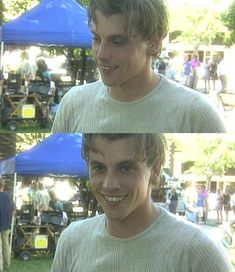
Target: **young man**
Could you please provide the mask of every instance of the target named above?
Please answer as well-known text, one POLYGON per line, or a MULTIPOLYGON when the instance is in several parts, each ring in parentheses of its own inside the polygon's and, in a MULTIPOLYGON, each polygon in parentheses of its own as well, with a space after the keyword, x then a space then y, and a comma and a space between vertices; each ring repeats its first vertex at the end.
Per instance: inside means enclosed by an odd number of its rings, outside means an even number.
POLYGON ((108 0, 90 0, 88 8, 89 25, 93 34, 93 42, 92 46, 94 59, 99 70, 102 80, 89 84, 72 88, 64 97, 60 103, 51 132, 118 132, 173 132, 177 133, 190 132, 204 133, 217 132, 225 132, 225 127, 218 111, 205 96, 197 92, 170 81, 160 74, 155 74, 151 66, 154 57, 160 56, 162 42, 168 31, 168 21, 167 10, 163 0, 122 0, 118 1, 108 0))
POLYGON ((151 201, 151 185, 158 180, 165 157, 165 140, 162 135, 146 134, 84 134, 83 153, 88 164, 91 187, 96 198, 103 209, 105 214, 73 223, 61 234, 56 251, 51 272, 78 271, 86 272, 97 271, 110 271, 121 272, 125 271, 146 272, 166 271, 171 272, 175 271, 186 272, 206 272, 210 271, 217 272, 230 272, 232 268, 224 249, 213 241, 197 227, 157 206, 151 201))
POLYGON ((10 199, 9 195, 5 192, 4 191, 5 183, 4 181, 0 179, 0 271, 4 271, 9 269, 11 260, 10 251, 9 239, 11 223, 12 223, 13 210, 14 208, 13 203, 10 199))

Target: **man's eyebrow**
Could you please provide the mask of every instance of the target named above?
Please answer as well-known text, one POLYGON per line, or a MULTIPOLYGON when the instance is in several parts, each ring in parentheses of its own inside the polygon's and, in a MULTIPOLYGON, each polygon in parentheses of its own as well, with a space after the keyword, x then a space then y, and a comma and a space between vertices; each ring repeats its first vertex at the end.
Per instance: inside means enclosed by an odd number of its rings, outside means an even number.
MULTIPOLYGON (((127 39, 128 39, 128 35, 126 34, 114 34, 109 36, 108 35, 108 39, 121 39, 119 38, 124 39, 122 38, 127 39)), ((91 30, 91 33, 96 36, 98 36, 100 35, 93 30, 91 30)))
POLYGON ((92 164, 98 164, 98 163, 100 164, 103 163, 98 160, 94 159, 89 159, 89 163, 92 164))
POLYGON ((138 162, 135 160, 129 159, 131 160, 127 160, 121 161, 118 163, 117 164, 121 166, 122 165, 129 165, 127 164, 132 165, 136 165, 138 162))

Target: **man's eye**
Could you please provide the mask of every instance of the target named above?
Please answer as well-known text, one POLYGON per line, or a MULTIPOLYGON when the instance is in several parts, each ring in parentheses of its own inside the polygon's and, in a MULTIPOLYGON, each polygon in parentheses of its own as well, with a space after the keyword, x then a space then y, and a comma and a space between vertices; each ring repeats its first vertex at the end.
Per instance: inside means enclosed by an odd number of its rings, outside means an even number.
POLYGON ((98 165, 93 165, 91 166, 91 170, 94 172, 100 172, 104 170, 104 167, 101 165, 100 165, 96 164, 98 165))
POLYGON ((97 36, 93 36, 92 39, 93 42, 99 42, 100 40, 97 36))
POLYGON ((132 166, 128 165, 123 165, 125 166, 121 166, 121 171, 126 174, 130 174, 134 172, 135 170, 136 169, 132 166))
POLYGON ((117 39, 112 41, 115 46, 122 46, 126 44, 126 41, 124 40, 117 39))

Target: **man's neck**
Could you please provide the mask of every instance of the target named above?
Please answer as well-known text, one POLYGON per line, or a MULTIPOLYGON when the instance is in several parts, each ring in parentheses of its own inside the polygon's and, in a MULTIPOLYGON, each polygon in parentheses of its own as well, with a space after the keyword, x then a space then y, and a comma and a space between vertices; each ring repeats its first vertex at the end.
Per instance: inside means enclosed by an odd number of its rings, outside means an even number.
POLYGON ((117 86, 109 87, 108 90, 109 93, 113 99, 124 102, 130 102, 135 101, 145 96, 150 93, 159 82, 160 80, 160 76, 155 74, 154 72, 149 75, 149 77, 142 80, 143 79, 138 79, 135 81, 130 82, 132 83, 125 83, 121 85, 117 86))
POLYGON ((118 221, 113 220, 109 220, 107 217, 106 223, 106 227, 108 231, 112 236, 120 238, 130 238, 135 236, 139 234, 151 226, 154 221, 159 217, 160 213, 160 209, 156 207, 152 202, 151 205, 149 213, 142 213, 142 215, 137 217, 137 216, 132 214, 127 220, 118 221))

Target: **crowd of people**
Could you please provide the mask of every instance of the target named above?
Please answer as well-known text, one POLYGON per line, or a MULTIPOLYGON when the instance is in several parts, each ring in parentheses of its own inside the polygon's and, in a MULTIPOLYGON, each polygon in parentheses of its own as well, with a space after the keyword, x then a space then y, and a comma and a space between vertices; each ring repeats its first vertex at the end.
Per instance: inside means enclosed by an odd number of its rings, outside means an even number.
POLYGON ((48 190, 41 181, 32 180, 30 186, 31 187, 24 187, 24 189, 19 190, 17 199, 18 201, 17 205, 19 208, 24 205, 32 205, 33 210, 33 214, 38 217, 39 217, 42 212, 45 211, 64 211, 63 204, 57 197, 53 189, 48 190))
POLYGON ((204 83, 204 87, 203 92, 208 93, 211 91, 226 92, 228 89, 228 68, 222 55, 214 55, 210 58, 206 57, 203 62, 199 60, 198 54, 192 54, 187 54, 182 61, 177 58, 159 58, 154 64, 154 68, 157 72, 166 76, 176 81, 178 81, 186 86, 196 90, 198 89, 198 81, 203 79, 204 83), (220 87, 219 85, 217 82, 220 82, 220 87))
MULTIPOLYGON (((17 86, 19 90, 18 89, 18 93, 26 93, 27 95, 27 90, 29 85, 31 81, 36 81, 34 80, 45 82, 50 82, 51 84, 53 78, 48 67, 44 58, 42 57, 38 57, 38 59, 34 63, 29 57, 28 51, 25 50, 21 52, 21 60, 20 65, 16 71, 15 70, 14 75, 18 75, 20 79, 16 82, 20 82, 20 86, 17 86)), ((2 94, 4 89, 3 87, 7 88, 8 84, 7 81, 9 78, 10 72, 8 72, 8 77, 4 78, 4 74, 0 69, 0 89, 2 94)), ((52 84, 54 88, 54 84, 52 83, 52 84)))
POLYGON ((22 81, 24 82, 24 81, 28 82, 35 79, 38 80, 50 80, 51 78, 51 76, 47 65, 45 59, 41 57, 36 60, 36 63, 32 63, 30 59, 27 51, 23 51, 21 54, 21 64, 17 71, 21 76, 22 81))
POLYGON ((210 210, 216 212, 216 222, 213 223, 222 224, 224 222, 235 221, 235 192, 233 193, 230 192, 230 188, 227 186, 224 191, 221 188, 217 189, 216 194, 209 193, 205 185, 198 185, 196 191, 183 192, 179 195, 175 189, 168 190, 166 203, 167 201, 169 211, 174 214, 178 212, 177 210, 180 198, 185 208, 185 215, 186 219, 194 223, 199 224, 207 224, 210 219, 215 220, 215 214, 213 214, 213 218, 210 218, 209 213, 210 210), (231 217, 230 211, 233 211, 234 217, 231 217))

